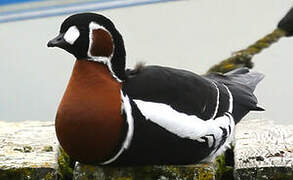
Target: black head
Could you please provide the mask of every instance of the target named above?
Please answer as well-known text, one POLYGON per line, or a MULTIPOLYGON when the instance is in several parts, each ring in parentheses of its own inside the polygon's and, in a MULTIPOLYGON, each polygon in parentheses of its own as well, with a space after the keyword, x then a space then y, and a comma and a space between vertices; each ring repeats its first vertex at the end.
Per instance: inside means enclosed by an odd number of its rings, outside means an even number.
POLYGON ((121 80, 125 80, 125 55, 126 57, 125 49, 122 37, 111 21, 107 18, 101 15, 92 13, 83 13, 79 14, 76 14, 69 17, 62 23, 60 30, 59 35, 47 43, 47 47, 58 47, 63 49, 72 54, 79 60, 84 60, 95 61, 106 64, 108 65, 109 69, 113 74, 121 80))

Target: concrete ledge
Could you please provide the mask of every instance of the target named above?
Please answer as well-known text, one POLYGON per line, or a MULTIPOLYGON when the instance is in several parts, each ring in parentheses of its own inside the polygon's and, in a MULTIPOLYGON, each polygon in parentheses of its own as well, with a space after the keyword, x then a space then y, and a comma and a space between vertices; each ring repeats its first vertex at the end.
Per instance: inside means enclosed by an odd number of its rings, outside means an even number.
POLYGON ((59 151, 58 143, 55 134, 55 130, 53 122, 45 122, 29 121, 17 123, 0 122, 0 179, 47 179, 66 179, 85 180, 89 179, 110 180, 150 180, 154 179, 165 180, 169 179, 186 180, 210 180, 231 179, 234 165, 234 178, 240 180, 256 180, 260 179, 285 180, 289 180, 293 179, 293 126, 277 125, 269 121, 261 120, 248 120, 240 122, 236 127, 234 153, 230 153, 234 158, 235 163, 227 161, 227 156, 219 156, 214 162, 206 164, 197 164, 186 166, 157 166, 127 167, 121 168, 92 166, 79 163, 76 163, 73 170, 70 159, 63 151, 59 151))
POLYGON ((58 142, 55 135, 55 130, 53 122, 48 122, 26 121, 27 122, 16 123, 0 122, 0 179, 57 179, 57 162, 58 146, 58 142))
POLYGON ((293 126, 277 125, 271 121, 259 120, 246 120, 239 123, 236 128, 235 139, 235 145, 234 154, 235 158, 234 174, 236 179, 243 180, 265 179, 284 180, 288 179, 293 179, 293 126))

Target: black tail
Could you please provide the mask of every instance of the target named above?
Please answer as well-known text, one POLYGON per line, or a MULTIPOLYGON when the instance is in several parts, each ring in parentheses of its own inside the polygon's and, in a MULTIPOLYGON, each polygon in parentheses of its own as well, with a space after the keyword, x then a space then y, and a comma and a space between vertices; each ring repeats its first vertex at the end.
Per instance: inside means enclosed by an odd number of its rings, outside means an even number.
POLYGON ((247 68, 240 68, 235 70, 234 70, 224 74, 210 74, 205 77, 207 77, 217 81, 217 82, 225 84, 228 87, 232 94, 233 98, 233 111, 232 113, 235 120, 235 123, 239 122, 249 111, 263 111, 264 109, 256 105, 258 103, 257 99, 253 93, 255 89, 257 84, 264 78, 264 75, 260 73, 251 71, 247 68))
POLYGON ((264 75, 260 73, 253 71, 251 71, 247 68, 239 68, 224 74, 227 76, 234 82, 236 82, 240 84, 244 85, 248 87, 252 90, 252 93, 255 90, 256 86, 264 77, 264 75))

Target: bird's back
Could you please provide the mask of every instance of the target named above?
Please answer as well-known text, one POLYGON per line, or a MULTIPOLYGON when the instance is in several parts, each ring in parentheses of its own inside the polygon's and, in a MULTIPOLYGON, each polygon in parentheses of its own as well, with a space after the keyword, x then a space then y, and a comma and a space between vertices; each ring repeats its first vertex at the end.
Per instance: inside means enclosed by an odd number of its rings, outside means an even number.
POLYGON ((189 71, 166 67, 154 66, 144 66, 137 69, 127 71, 127 81, 123 85, 123 89, 131 98, 136 99, 167 104, 178 111, 191 115, 195 115, 204 120, 215 118, 221 116, 228 111, 229 101, 229 90, 233 97, 233 113, 232 113, 236 123, 251 110, 263 110, 257 106, 257 100, 253 93, 256 85, 263 77, 261 73, 252 72, 245 68, 238 69, 234 71, 224 74, 210 74, 203 76, 201 76, 189 71), (216 115, 214 112, 218 102, 218 109, 216 115))
POLYGON ((184 113, 190 115, 195 115, 204 120, 210 119, 214 111, 216 105, 216 101, 213 101, 216 99, 217 93, 212 82, 208 81, 207 79, 189 71, 171 68, 167 67, 153 66, 145 66, 138 70, 127 71, 128 80, 122 85, 124 91, 133 99, 139 99, 141 100, 167 104, 176 110, 184 113))

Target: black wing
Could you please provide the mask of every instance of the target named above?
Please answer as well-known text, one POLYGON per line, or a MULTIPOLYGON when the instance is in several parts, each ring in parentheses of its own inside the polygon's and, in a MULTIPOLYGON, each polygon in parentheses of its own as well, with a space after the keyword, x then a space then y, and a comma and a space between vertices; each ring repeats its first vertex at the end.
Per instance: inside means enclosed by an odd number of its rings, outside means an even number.
POLYGON ((190 115, 195 115, 202 119, 206 120, 211 118, 214 114, 217 102, 217 95, 218 93, 213 82, 204 77, 200 76, 188 71, 164 67, 156 66, 142 66, 137 69, 127 71, 127 80, 123 84, 123 90, 133 99, 137 99, 167 104, 176 110, 183 113, 190 115))
POLYGON ((251 72, 246 68, 240 68, 225 74, 209 74, 204 76, 200 76, 188 71, 165 67, 155 66, 138 66, 140 67, 133 70, 127 70, 127 80, 123 84, 123 89, 131 98, 167 104, 179 112, 183 112, 189 115, 195 115, 204 120, 221 116, 229 110, 229 101, 230 97, 226 87, 227 86, 233 97, 233 113, 232 113, 236 123, 242 118, 251 110, 264 110, 257 106, 257 100, 253 93, 257 83, 263 79, 263 75, 256 72, 251 72))

